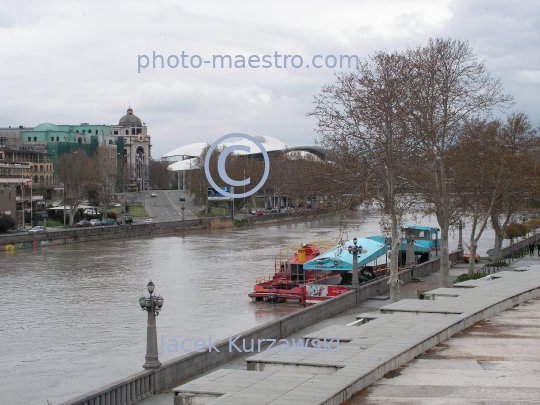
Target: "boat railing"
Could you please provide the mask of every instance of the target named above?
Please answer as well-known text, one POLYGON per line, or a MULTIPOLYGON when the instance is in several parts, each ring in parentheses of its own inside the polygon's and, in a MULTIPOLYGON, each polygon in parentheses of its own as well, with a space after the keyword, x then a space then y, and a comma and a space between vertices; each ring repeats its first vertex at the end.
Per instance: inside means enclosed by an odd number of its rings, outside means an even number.
POLYGON ((286 274, 290 274, 290 270, 289 272, 290 267, 288 266, 286 261, 275 261, 274 272, 274 274, 280 274, 278 273, 286 274))
POLYGON ((256 277, 255 284, 259 284, 264 283, 270 281, 272 281, 274 278, 274 274, 270 274, 267 276, 262 276, 257 278, 256 277))

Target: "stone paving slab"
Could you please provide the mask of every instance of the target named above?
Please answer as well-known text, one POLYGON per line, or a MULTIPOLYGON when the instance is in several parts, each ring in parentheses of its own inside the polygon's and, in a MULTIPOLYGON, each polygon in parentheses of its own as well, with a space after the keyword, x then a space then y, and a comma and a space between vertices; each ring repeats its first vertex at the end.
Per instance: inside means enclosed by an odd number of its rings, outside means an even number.
POLYGON ((540 404, 540 339, 540 299, 536 298, 500 313, 486 320, 477 323, 397 370, 356 395, 347 402, 348 405, 411 404, 492 404, 496 405, 511 404, 540 404), (515 332, 512 323, 525 315, 534 321, 527 329, 534 331, 525 335, 515 332), (506 338, 511 333, 515 334, 514 338, 506 338))
POLYGON ((461 289, 458 296, 445 300, 404 300, 382 307, 381 311, 390 313, 397 312, 435 313, 444 314, 460 314, 467 315, 482 309, 487 305, 493 305, 511 295, 517 294, 525 289, 530 282, 534 283, 538 276, 538 271, 531 270, 526 272, 505 271, 495 274, 498 278, 494 280, 472 280, 456 284, 456 288, 462 285, 474 286, 475 288, 461 289))
MULTIPOLYGON (((264 366, 281 367, 279 372, 236 370, 226 376, 243 381, 251 380, 250 384, 232 383, 221 397, 213 399, 209 402, 193 402, 191 395, 201 394, 223 390, 227 386, 219 381, 224 375, 208 379, 206 384, 197 386, 185 384, 175 388, 175 405, 244 403, 250 398, 252 404, 339 404, 356 392, 378 380, 386 373, 397 368, 456 333, 482 319, 512 307, 516 303, 540 296, 540 266, 530 266, 528 271, 522 272, 509 271, 497 273, 494 280, 476 280, 468 285, 473 288, 459 289, 455 297, 442 300, 404 300, 381 307, 381 314, 371 314, 370 322, 357 326, 332 326, 304 335, 304 339, 336 338, 349 340, 340 343, 341 352, 326 350, 312 353, 291 351, 284 353, 259 353, 247 359, 249 369, 264 369, 264 366), (269 392, 257 388, 257 382, 276 377, 276 389, 269 392), (260 374, 264 377, 254 382, 247 376, 251 373, 260 374), (280 379, 293 383, 280 390, 280 379), (341 366, 336 370, 329 370, 328 366, 341 366), (290 378, 304 376, 304 381, 290 378), (310 370, 302 375, 302 370, 310 370)), ((432 369, 423 373, 427 377, 431 376, 438 386, 445 386, 449 371, 444 369, 435 371, 432 369)), ((514 348, 516 355, 531 349, 530 345, 522 343, 521 348, 514 348)), ((498 371, 494 370, 484 376, 486 382, 496 377, 498 371)), ((516 374, 508 378, 508 387, 518 383, 516 374)), ((464 369, 464 374, 471 378, 475 371, 464 369)), ((537 387, 519 382, 520 387, 537 387)))

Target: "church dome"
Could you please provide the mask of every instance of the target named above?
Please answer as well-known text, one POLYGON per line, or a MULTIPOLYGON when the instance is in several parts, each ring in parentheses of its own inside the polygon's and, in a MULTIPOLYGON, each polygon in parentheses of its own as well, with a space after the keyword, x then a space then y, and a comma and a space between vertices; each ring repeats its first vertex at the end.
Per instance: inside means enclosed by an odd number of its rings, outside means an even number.
POLYGON ((35 131, 60 131, 60 129, 57 125, 49 123, 43 123, 38 125, 32 130, 35 131))
POLYGON ((129 108, 128 107, 127 114, 122 117, 119 121, 119 125, 126 126, 142 126, 142 122, 140 118, 133 114, 133 109, 129 108))

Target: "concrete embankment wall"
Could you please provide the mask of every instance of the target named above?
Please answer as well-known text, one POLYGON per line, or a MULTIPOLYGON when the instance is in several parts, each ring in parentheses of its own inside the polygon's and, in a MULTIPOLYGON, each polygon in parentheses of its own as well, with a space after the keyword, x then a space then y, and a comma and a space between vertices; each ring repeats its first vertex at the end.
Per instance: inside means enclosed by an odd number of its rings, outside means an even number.
MULTIPOLYGON (((220 351, 213 350, 200 353, 190 353, 165 362, 158 370, 143 371, 74 399, 65 402, 59 405, 133 404, 151 395, 179 385, 183 382, 204 372, 226 363, 244 354, 229 348, 229 339, 224 339, 214 346, 220 351)), ((253 339, 256 345, 259 339, 282 339, 310 325, 329 318, 370 298, 388 292, 388 276, 362 286, 356 291, 351 291, 316 305, 303 309, 279 319, 236 334, 233 338, 241 334, 239 341, 249 341, 253 339)), ((439 270, 440 264, 440 258, 417 266, 414 275, 426 275, 439 270)), ((400 273, 400 277, 405 283, 410 281, 411 270, 406 270, 400 273)), ((457 260, 460 251, 451 253, 451 260, 457 260)))
MULTIPOLYGON (((0 236, 0 251, 9 251, 19 249, 41 247, 64 244, 104 240, 169 234, 210 228, 212 222, 225 220, 221 217, 181 221, 161 222, 150 224, 138 223, 131 225, 96 227, 74 228, 66 230, 53 230, 46 232, 34 234, 26 233, 16 233, 0 236)), ((312 220, 316 217, 300 217, 289 214, 273 214, 262 220, 257 217, 250 217, 248 222, 249 226, 258 225, 268 225, 283 222, 312 220)))
POLYGON ((137 224, 131 225, 77 228, 66 230, 53 231, 34 234, 24 233, 20 233, 7 235, 0 237, 0 251, 34 247, 40 247, 54 245, 114 239, 156 235, 208 228, 212 219, 196 219, 196 220, 172 222, 166 222, 151 224, 137 224))

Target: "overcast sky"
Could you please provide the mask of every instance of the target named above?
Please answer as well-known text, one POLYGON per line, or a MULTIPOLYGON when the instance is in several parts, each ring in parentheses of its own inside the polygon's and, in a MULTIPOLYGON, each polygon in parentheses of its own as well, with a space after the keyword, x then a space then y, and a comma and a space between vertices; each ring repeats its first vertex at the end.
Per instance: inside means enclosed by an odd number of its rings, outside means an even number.
MULTIPOLYGON (((379 50, 399 50, 426 44, 430 37, 448 37, 470 41, 480 59, 484 59, 493 76, 501 79, 505 92, 515 97, 515 109, 529 113, 535 125, 540 124, 540 2, 535 0, 389 1, 236 1, 232 0, 180 1, 95 0, 89 1, 13 1, 0 0, 0 126, 34 126, 44 122, 59 124, 116 124, 131 103, 135 113, 147 124, 152 138, 154 158, 188 143, 213 141, 222 135, 233 132, 272 136, 290 144, 313 143, 317 137, 314 131, 315 121, 305 116, 313 107, 313 97, 323 85, 333 83, 335 72, 350 69, 306 67, 315 55, 323 55, 316 62, 323 65, 327 55, 357 55, 362 59, 379 50), (247 62, 249 55, 273 55, 277 51, 281 55, 301 55, 303 67, 293 68, 289 58, 287 68, 250 68, 247 62), (247 68, 213 68, 211 63, 195 68, 199 60, 193 54, 211 62, 215 54, 244 55, 247 68), (158 58, 156 68, 138 69, 139 55, 153 55, 164 55, 165 69, 158 58), (184 61, 188 68, 167 66, 167 56, 181 54, 189 55, 184 61)), ((168 60, 174 66, 175 58, 168 60)))

